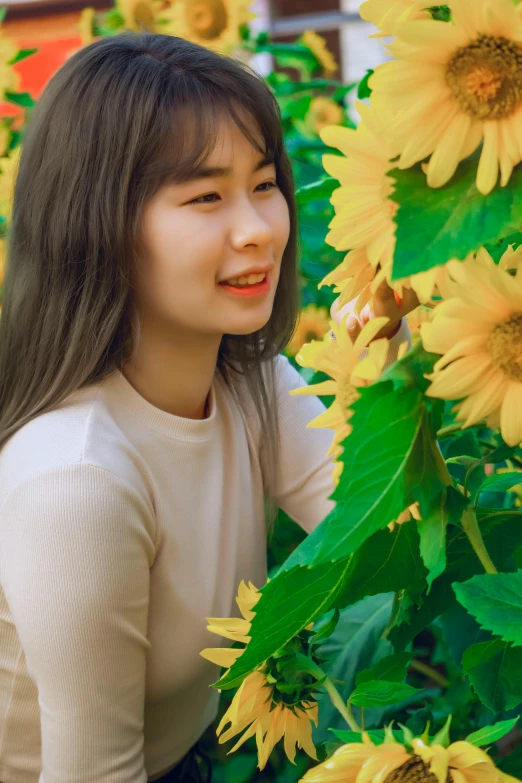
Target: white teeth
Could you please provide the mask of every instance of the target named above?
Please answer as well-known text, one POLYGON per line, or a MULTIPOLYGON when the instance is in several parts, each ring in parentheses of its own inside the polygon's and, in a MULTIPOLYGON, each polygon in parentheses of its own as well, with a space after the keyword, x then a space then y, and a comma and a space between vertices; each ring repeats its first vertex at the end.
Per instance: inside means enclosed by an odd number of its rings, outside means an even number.
POLYGON ((241 276, 238 278, 232 278, 224 282, 230 285, 251 285, 259 283, 263 281, 265 277, 265 273, 258 274, 251 274, 247 276, 241 276))

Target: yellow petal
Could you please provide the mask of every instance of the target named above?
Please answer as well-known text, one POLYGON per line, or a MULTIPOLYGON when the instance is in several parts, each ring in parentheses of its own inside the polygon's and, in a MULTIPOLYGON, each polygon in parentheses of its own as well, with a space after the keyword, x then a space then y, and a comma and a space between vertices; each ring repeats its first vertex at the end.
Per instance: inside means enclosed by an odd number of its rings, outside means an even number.
POLYGON ((243 652, 245 649, 217 648, 206 648, 199 653, 202 657, 221 667, 229 668, 233 665, 243 652))
POLYGON ((502 437, 509 446, 514 446, 522 443, 522 384, 513 382, 507 388, 501 409, 501 417, 500 424, 502 437))
POLYGON ((492 191, 496 184, 498 178, 499 158, 499 134, 498 121, 489 121, 484 123, 484 142, 477 172, 477 177, 476 184, 477 188, 483 195, 487 195, 492 191))

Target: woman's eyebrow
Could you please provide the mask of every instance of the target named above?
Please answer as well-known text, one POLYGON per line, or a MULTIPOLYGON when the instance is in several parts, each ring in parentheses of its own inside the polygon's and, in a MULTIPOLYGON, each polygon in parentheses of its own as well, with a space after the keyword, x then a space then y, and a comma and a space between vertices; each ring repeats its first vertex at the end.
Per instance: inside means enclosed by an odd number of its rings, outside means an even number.
MULTIPOLYGON (((232 167, 203 167, 196 170, 182 179, 184 183, 195 181, 201 179, 215 177, 222 177, 229 176, 232 172, 232 167)), ((274 161, 274 156, 271 154, 267 154, 257 162, 253 169, 253 173, 255 173, 266 166, 272 164, 274 161)))

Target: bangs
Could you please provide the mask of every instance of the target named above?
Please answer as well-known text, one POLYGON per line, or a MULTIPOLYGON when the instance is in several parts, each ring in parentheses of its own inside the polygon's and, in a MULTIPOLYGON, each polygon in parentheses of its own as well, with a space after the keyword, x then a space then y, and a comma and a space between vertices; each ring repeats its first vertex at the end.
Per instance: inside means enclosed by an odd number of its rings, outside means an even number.
POLYGON ((156 140, 149 148, 152 152, 143 172, 149 196, 166 183, 180 184, 201 173, 215 147, 224 123, 233 122, 250 144, 269 162, 274 162, 277 171, 281 148, 283 143, 280 120, 272 105, 266 99, 266 94, 261 96, 264 100, 254 101, 255 97, 233 96, 217 92, 198 79, 193 81, 188 77, 175 84, 171 103, 165 100, 158 109, 155 120, 155 127, 149 136, 156 140))

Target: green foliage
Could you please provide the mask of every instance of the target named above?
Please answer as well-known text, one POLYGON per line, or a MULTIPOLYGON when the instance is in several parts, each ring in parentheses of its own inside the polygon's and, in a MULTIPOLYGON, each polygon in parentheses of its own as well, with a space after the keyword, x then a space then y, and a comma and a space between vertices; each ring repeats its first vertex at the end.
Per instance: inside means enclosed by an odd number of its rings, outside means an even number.
POLYGON ((469 647, 464 653, 462 661, 463 668, 481 701, 494 712, 499 712, 511 709, 522 703, 522 682, 520 676, 522 668, 522 647, 514 647, 509 643, 496 639, 486 642, 480 642, 469 647))
POLYGON ((505 641, 510 641, 517 645, 522 645, 522 570, 515 573, 481 574, 461 584, 454 584, 454 589, 459 601, 477 620, 482 627, 501 637, 505 641))
POLYGON ((487 196, 483 196, 476 187, 477 158, 472 156, 461 163, 454 177, 445 187, 436 189, 428 187, 425 175, 419 165, 407 170, 394 169, 389 175, 395 180, 395 192, 392 199, 400 205, 395 219, 397 224, 397 240, 393 265, 393 278, 397 279, 430 269, 451 259, 463 260, 486 243, 495 243, 519 229, 522 222, 522 166, 516 167, 508 184, 503 188, 497 187, 487 196))
POLYGON ((406 699, 416 696, 420 692, 408 684, 392 681, 376 680, 362 683, 353 692, 350 698, 350 702, 357 706, 367 708, 376 708, 396 704, 406 699))
POLYGON ((13 65, 18 62, 32 55, 39 50, 35 48, 30 49, 25 49, 19 50, 15 56, 10 60, 8 61, 7 65, 13 65))
POLYGON ((26 109, 32 108, 36 103, 32 97, 29 92, 13 92, 5 90, 4 93, 5 99, 10 102, 26 109))
POLYGON ((477 731, 467 736, 466 741, 479 747, 492 744, 503 737, 514 728, 519 718, 513 718, 515 719, 500 722, 477 731))

